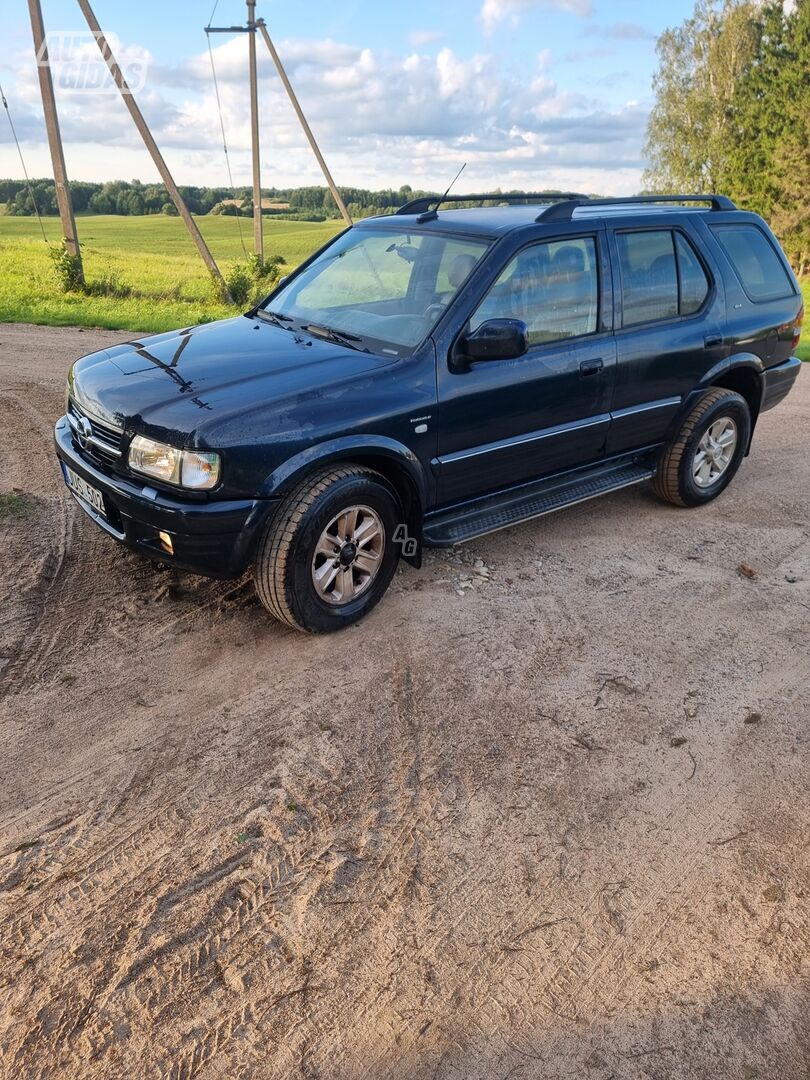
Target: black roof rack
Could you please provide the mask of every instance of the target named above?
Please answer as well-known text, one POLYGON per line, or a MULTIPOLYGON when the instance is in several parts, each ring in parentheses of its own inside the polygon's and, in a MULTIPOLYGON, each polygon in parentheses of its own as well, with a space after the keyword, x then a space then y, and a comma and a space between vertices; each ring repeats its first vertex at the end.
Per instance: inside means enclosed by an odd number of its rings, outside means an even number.
POLYGON ((419 214, 430 210, 434 204, 441 202, 442 207, 447 203, 471 202, 522 203, 530 205, 534 203, 542 204, 562 200, 582 200, 587 201, 588 196, 577 193, 565 192, 563 193, 519 193, 501 194, 497 193, 468 195, 462 194, 446 195, 443 200, 440 195, 434 195, 418 197, 406 203, 396 211, 396 215, 413 214, 419 214))
POLYGON ((552 221, 570 221, 575 210, 581 207, 588 207, 678 203, 709 203, 711 211, 728 211, 737 209, 735 203, 726 196, 714 194, 702 194, 676 195, 647 195, 591 199, 579 196, 563 201, 558 201, 544 209, 538 216, 536 221, 546 223, 552 221))

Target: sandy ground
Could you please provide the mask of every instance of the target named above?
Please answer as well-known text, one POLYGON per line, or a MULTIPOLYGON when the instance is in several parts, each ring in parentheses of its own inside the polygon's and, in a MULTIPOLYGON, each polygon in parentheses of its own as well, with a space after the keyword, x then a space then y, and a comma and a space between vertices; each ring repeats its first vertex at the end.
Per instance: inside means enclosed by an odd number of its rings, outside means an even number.
POLYGON ((307 638, 270 621, 247 586, 182 577, 177 586, 107 540, 67 497, 51 451, 50 426, 61 410, 66 368, 75 356, 127 335, 4 325, 0 330, 0 491, 22 490, 30 513, 0 520, 0 1071, 4 1077, 391 1080, 636 1080, 799 1080, 810 1076, 810 525, 810 373, 758 429, 754 451, 729 491, 707 509, 679 512, 640 487, 476 542, 454 553, 431 553, 422 572, 403 567, 385 600, 363 624, 334 638, 307 638))

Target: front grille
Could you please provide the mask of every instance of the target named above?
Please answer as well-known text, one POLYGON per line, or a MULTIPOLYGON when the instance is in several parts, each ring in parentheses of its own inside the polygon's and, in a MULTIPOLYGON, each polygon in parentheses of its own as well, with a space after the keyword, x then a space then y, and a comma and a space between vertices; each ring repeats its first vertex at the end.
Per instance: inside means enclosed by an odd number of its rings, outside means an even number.
POLYGON ((102 421, 86 412, 71 398, 68 405, 68 420, 70 424, 74 442, 81 451, 106 464, 116 464, 122 456, 121 446, 123 434, 123 429, 102 421))

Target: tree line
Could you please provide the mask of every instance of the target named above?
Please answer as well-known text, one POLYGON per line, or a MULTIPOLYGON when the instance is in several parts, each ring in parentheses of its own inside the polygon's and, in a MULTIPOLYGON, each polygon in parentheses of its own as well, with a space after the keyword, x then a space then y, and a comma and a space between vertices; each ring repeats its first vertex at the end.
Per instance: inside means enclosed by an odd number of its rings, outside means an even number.
MULTIPOLYGON (((73 181, 70 186, 72 204, 75 212, 90 212, 121 215, 172 214, 176 212, 165 186, 158 184, 144 185, 139 180, 96 183, 73 181)), ((46 178, 32 180, 30 186, 25 181, 13 180, 0 180, 0 203, 6 203, 6 213, 13 216, 31 216, 37 212, 44 216, 58 215, 54 180, 46 178)), ((229 197, 230 192, 223 188, 180 187, 181 193, 193 212, 200 214, 208 213, 216 204, 229 197)))
MULTIPOLYGON (((173 215, 177 212, 163 184, 144 185, 138 180, 100 183, 72 182, 70 186, 74 212, 135 216, 159 214, 173 215)), ((306 186, 295 188, 262 188, 263 211, 265 215, 297 220, 320 221, 340 218, 340 213, 328 187, 306 186)), ((58 215, 54 181, 46 178, 31 181, 31 185, 19 180, 0 180, 0 204, 6 203, 6 213, 13 216, 58 215)), ((229 189, 217 187, 180 186, 179 190, 192 213, 253 217, 252 188, 229 189)), ((411 199, 424 196, 438 197, 438 192, 418 191, 406 184, 397 189, 371 190, 345 186, 339 189, 351 217, 355 220, 370 216, 391 213, 411 199)), ((497 187, 491 194, 494 198, 504 193, 497 187)), ((545 194, 559 194, 549 189, 545 194)), ((519 190, 508 194, 525 194, 519 190)))
POLYGON ((773 227, 798 273, 810 273, 810 0, 796 0, 791 4, 766 0, 698 0, 693 15, 677 28, 667 30, 658 40, 659 66, 654 81, 655 104, 648 123, 646 153, 650 164, 644 179, 649 191, 720 192, 730 195, 740 206, 762 215, 773 227))
MULTIPOLYGON (((135 216, 159 214, 174 215, 176 211, 164 184, 142 184, 139 180, 96 183, 73 181, 70 186, 74 212, 135 216)), ((321 221, 339 217, 339 211, 328 188, 316 186, 293 188, 262 188, 263 213, 270 215, 302 220, 321 221)), ((59 215, 53 179, 33 179, 30 185, 20 180, 0 180, 0 203, 6 203, 6 213, 12 216, 59 215)), ((246 187, 234 190, 222 187, 179 186, 179 190, 192 213, 253 216, 252 188, 246 187)), ((400 188, 375 191, 352 187, 341 187, 341 194, 352 217, 359 218, 392 211, 411 198, 427 192, 416 192, 407 184, 400 188)))

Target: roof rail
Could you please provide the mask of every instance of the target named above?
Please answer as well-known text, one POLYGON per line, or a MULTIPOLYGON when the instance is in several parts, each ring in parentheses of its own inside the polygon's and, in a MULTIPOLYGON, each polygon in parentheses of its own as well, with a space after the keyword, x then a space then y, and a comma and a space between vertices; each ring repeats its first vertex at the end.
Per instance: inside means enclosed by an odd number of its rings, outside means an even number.
POLYGON ((577 193, 566 192, 562 193, 519 193, 501 194, 497 193, 464 195, 465 194, 448 195, 443 198, 439 195, 417 197, 396 210, 396 215, 417 214, 430 210, 433 204, 440 202, 442 206, 446 203, 473 202, 522 203, 529 204, 536 203, 541 204, 559 200, 587 200, 587 196, 577 193))
POLYGON ((575 210, 581 207, 609 206, 678 203, 709 203, 711 211, 720 211, 737 210, 736 204, 726 196, 714 194, 691 194, 687 195, 647 195, 590 199, 577 196, 566 201, 556 202, 542 211, 535 221, 546 223, 552 221, 570 221, 575 210))

